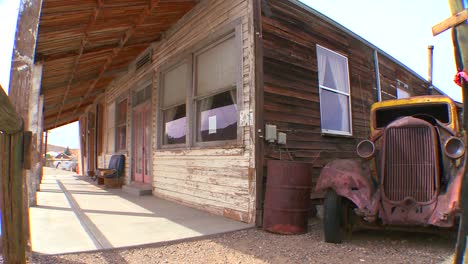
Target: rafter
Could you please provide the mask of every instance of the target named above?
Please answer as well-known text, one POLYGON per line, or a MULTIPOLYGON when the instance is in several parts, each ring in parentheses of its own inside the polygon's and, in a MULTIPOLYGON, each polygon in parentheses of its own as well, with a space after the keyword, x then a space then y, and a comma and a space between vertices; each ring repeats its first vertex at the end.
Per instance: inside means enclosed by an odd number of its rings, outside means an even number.
POLYGON ((81 105, 83 101, 89 96, 91 92, 102 77, 106 71, 108 67, 112 64, 113 59, 117 56, 134 33, 136 28, 141 25, 144 21, 152 12, 159 4, 160 0, 150 0, 148 5, 144 9, 134 24, 129 28, 126 31, 120 39, 118 47, 114 49, 112 54, 108 56, 107 60, 100 72, 98 77, 90 86, 84 96, 80 100, 80 102, 76 108, 74 112, 75 113, 81 105))
POLYGON ((56 119, 55 126, 56 126, 61 114, 71 86, 75 77, 75 75, 77 71, 80 60, 83 55, 86 44, 87 46, 89 36, 89 32, 91 29, 95 24, 99 15, 102 10, 104 5, 103 0, 96 0, 96 6, 94 10, 94 12, 87 25, 84 31, 84 34, 78 55, 75 59, 72 72, 69 79, 66 90, 65 91, 62 103, 56 119))
MULTIPOLYGON (((48 55, 38 54, 37 53, 35 61, 46 62, 73 57, 78 56, 80 55, 80 51, 74 50, 70 51, 69 51, 52 54, 48 55)), ((98 54, 100 53, 113 52, 114 49, 119 47, 113 44, 114 45, 108 45, 96 47, 90 49, 86 49, 81 56, 98 54)), ((135 44, 125 47, 127 48, 142 49, 146 48, 149 44, 135 44)))

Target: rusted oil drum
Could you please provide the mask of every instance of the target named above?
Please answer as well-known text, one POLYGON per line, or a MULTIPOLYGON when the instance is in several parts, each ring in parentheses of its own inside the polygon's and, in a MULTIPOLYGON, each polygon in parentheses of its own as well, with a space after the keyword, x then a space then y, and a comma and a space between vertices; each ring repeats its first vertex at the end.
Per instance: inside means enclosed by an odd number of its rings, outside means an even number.
POLYGON ((310 205, 310 197, 311 183, 310 168, 309 164, 300 162, 277 160, 269 160, 267 163, 267 179, 265 200, 264 205, 263 228, 268 231, 281 234, 301 234, 307 232, 308 220, 308 213, 310 205))

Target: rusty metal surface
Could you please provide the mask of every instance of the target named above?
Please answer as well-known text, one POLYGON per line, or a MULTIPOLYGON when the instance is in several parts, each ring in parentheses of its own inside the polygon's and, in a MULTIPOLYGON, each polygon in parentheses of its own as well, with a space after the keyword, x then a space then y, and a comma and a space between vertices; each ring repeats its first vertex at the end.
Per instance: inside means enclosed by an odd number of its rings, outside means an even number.
POLYGON ((382 201, 382 205, 379 216, 384 224, 409 225, 425 225, 435 210, 440 179, 439 166, 439 153, 436 129, 429 123, 423 120, 412 117, 404 117, 394 122, 387 127, 384 134, 383 154, 381 167, 383 176, 381 185, 382 201))
POLYGON ((373 187, 368 161, 345 160, 336 160, 326 165, 322 171, 316 186, 317 191, 324 191, 330 188, 335 190, 339 195, 352 201, 356 205, 355 213, 360 216, 366 221, 384 225, 411 226, 425 226, 430 225, 442 227, 453 227, 455 223, 455 216, 459 211, 460 188, 463 171, 459 165, 447 171, 448 175, 442 191, 439 158, 439 152, 438 138, 443 141, 446 137, 442 131, 423 120, 411 117, 406 117, 398 120, 389 125, 382 133, 383 136, 375 137, 375 142, 382 152, 380 159, 382 180, 378 188, 373 187), (374 222, 378 218, 380 222, 374 222))
POLYGON ((428 202, 434 199, 437 193, 439 175, 437 138, 435 129, 432 125, 419 119, 409 117, 401 120, 407 122, 403 127, 396 124, 386 129, 384 137, 385 144, 384 145, 382 164, 382 170, 383 180, 382 179, 383 190, 382 194, 389 200, 397 202, 405 199, 411 197, 418 202, 428 202))
POLYGON ((267 164, 267 172, 268 172, 265 198, 263 222, 263 228, 268 231, 283 234, 299 234, 307 232, 308 214, 310 203, 310 195, 311 183, 310 168, 309 164, 305 163, 276 160, 269 160, 267 164))
POLYGON ((316 185, 316 191, 325 191, 328 189, 333 189, 337 194, 350 200, 356 205, 358 214, 363 215, 368 221, 372 222, 375 218, 378 212, 380 197, 380 192, 374 188, 371 180, 370 169, 367 165, 367 162, 363 167, 360 161, 354 160, 346 160, 336 160, 326 165, 322 170, 316 185))

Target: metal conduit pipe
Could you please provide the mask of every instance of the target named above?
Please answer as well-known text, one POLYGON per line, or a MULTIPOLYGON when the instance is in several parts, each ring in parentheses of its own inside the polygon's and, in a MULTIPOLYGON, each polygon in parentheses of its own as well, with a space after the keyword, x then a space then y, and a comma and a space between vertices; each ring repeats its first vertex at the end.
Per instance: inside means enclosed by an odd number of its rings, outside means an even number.
POLYGON ((382 101, 382 95, 381 88, 380 77, 379 66, 378 53, 377 49, 374 49, 374 63, 375 71, 376 87, 377 97, 377 101, 380 102, 382 101))

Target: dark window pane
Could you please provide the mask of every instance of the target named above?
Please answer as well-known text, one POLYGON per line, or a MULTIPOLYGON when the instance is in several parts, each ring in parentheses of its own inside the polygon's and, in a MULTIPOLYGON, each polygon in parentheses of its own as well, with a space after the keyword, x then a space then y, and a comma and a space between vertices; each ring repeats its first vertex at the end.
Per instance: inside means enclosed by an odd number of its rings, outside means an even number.
POLYGON ((126 148, 126 133, 127 103, 127 99, 125 99, 117 104, 116 125, 116 150, 118 151, 125 150, 126 148))
POLYGON ((117 104, 117 124, 121 124, 126 123, 127 111, 127 99, 126 99, 117 104))
POLYGON ((186 142, 186 104, 178 106, 165 110, 163 113, 164 117, 164 144, 181 144, 186 142))
POLYGON ((233 90, 224 92, 202 100, 198 101, 198 109, 197 113, 198 119, 197 140, 202 142, 226 140, 233 140, 237 138, 237 120, 238 114, 236 101, 236 90, 233 90))
POLYGON ((125 150, 126 148, 126 125, 122 126, 117 127, 117 147, 117 151, 125 150))
POLYGON ((348 96, 340 94, 323 89, 321 89, 321 113, 322 129, 324 130, 341 131, 350 133, 349 110, 349 103, 348 96))

